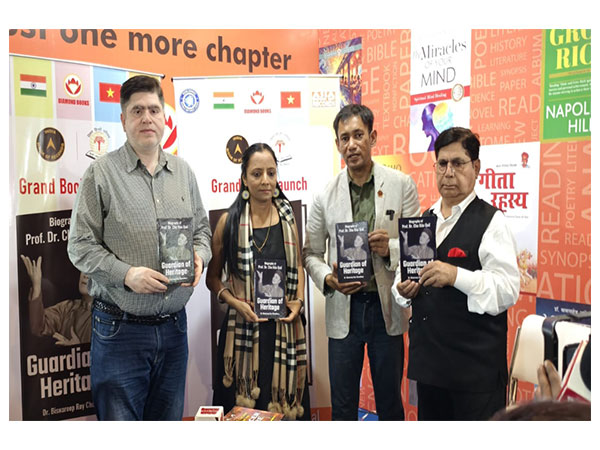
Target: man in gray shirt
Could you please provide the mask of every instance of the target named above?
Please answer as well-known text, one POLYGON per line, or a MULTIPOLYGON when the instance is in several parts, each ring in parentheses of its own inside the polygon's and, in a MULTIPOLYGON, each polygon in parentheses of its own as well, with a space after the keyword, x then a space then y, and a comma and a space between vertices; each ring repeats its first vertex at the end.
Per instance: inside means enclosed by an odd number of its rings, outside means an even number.
POLYGON ((149 76, 134 76, 121 86, 121 119, 127 140, 121 148, 100 158, 89 167, 83 177, 73 209, 68 246, 69 258, 78 269, 89 276, 89 293, 93 297, 91 353, 91 387, 98 418, 102 420, 180 420, 182 416, 188 352, 185 306, 211 257, 210 245, 211 233, 193 171, 182 159, 162 151, 160 144, 165 124, 163 92, 158 81, 149 76), (193 217, 193 238, 195 278, 193 284, 169 284, 169 279, 160 272, 157 219, 193 217))

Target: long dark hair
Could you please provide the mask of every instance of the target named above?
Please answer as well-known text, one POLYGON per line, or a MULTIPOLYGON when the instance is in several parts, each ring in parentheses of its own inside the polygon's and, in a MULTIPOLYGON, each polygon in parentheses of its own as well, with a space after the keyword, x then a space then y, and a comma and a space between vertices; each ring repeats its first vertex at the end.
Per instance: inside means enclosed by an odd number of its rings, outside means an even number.
MULTIPOLYGON (((247 169, 252 155, 258 152, 267 151, 271 154, 277 166, 277 158, 270 146, 264 143, 255 143, 246 149, 242 157, 240 183, 240 190, 236 198, 229 208, 223 236, 223 253, 225 264, 231 274, 235 276, 239 279, 244 280, 244 278, 238 267, 238 233, 240 218, 248 200, 243 199, 242 192, 247 188, 242 177, 247 175, 247 169)), ((277 185, 279 192, 278 198, 287 200, 278 182, 277 185)))

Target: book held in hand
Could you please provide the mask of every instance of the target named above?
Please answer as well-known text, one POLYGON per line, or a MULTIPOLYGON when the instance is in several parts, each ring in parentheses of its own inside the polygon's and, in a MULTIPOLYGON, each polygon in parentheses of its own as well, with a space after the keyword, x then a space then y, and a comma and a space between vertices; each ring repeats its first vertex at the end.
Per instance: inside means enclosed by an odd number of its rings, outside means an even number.
POLYGON ((353 281, 366 282, 370 280, 372 272, 370 253, 368 241, 368 224, 365 220, 358 222, 336 223, 337 262, 338 268, 337 273, 339 282, 355 282, 353 281))
POLYGON ((424 217, 404 218, 398 218, 400 249, 400 261, 402 280, 408 279, 419 282, 419 273, 424 266, 435 259, 437 255, 435 234, 436 236, 436 225, 437 217, 433 216, 428 216, 424 217))
POLYGON ((255 314, 260 318, 275 319, 286 317, 285 291, 286 269, 285 260, 275 259, 258 259, 255 261, 254 272, 255 314))
POLYGON ((172 219, 157 219, 157 225, 159 241, 159 262, 161 271, 169 280, 169 284, 190 283, 194 282, 194 256, 193 241, 192 218, 174 218, 172 219))

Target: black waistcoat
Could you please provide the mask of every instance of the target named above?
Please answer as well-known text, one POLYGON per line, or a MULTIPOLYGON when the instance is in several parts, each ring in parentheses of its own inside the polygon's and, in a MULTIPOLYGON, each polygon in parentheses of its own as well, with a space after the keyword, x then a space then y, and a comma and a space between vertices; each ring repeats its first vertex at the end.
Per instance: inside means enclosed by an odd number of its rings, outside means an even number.
MULTIPOLYGON (((422 287, 412 302, 412 316, 409 329, 410 340, 408 378, 443 388, 476 392, 489 391, 507 383, 507 313, 503 312, 497 316, 469 312, 467 308, 467 296, 454 287, 447 286, 443 288, 422 287)), ((478 251, 484 233, 497 209, 476 197, 468 206, 444 241, 438 246, 436 259, 472 271, 481 269, 478 251), (463 250, 467 257, 448 257, 449 251, 455 247, 463 250)), ((424 215, 432 214, 428 210, 424 215)))

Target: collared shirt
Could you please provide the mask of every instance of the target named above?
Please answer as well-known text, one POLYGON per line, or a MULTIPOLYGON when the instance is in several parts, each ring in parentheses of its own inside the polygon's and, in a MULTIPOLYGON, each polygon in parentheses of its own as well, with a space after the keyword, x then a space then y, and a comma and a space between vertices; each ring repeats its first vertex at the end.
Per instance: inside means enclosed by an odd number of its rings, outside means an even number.
MULTIPOLYGON (((352 208, 354 222, 365 221, 368 223, 368 231, 372 232, 374 228, 375 216, 375 198, 374 196, 375 184, 373 171, 375 166, 372 166, 371 172, 367 181, 361 186, 355 184, 348 171, 349 186, 352 208)), ((377 287, 374 273, 366 286, 361 291, 365 292, 377 292, 377 287)), ((364 245, 368 245, 367 241, 364 245)))
POLYGON ((364 221, 368 222, 368 231, 370 232, 374 230, 375 210, 374 187, 375 186, 374 179, 373 169, 372 167, 369 179, 361 186, 355 184, 348 171, 349 187, 351 198, 353 217, 353 222, 364 221))
POLYGON ((206 267, 211 257, 210 243, 211 235, 207 216, 202 203, 194 174, 188 164, 180 158, 159 150, 158 164, 153 175, 149 173, 129 144, 125 143, 121 148, 98 159, 86 171, 81 182, 73 210, 68 245, 69 256, 74 265, 90 278, 88 288, 90 295, 116 305, 128 313, 139 315, 153 315, 177 312, 184 307, 193 291, 193 287, 183 287, 179 284, 169 285, 166 293, 148 294, 137 294, 124 285, 125 274, 132 266, 141 266, 160 271, 159 263, 157 219, 193 217, 193 246, 206 267))
MULTIPOLYGON (((520 288, 520 277, 517 264, 517 250, 516 243, 507 221, 502 211, 497 211, 494 215, 482 238, 478 253, 482 268, 481 270, 473 271, 458 267, 454 287, 467 295, 467 306, 469 311, 475 313, 496 315, 505 311, 517 301, 520 288)), ((436 235, 436 244, 441 244, 451 231, 467 207, 476 197, 474 191, 459 204, 454 206, 449 217, 445 219, 441 212, 441 198, 434 204, 432 211, 437 216, 436 235)), ((391 291, 395 300, 401 307, 410 307, 411 300, 405 298, 398 293, 396 286, 402 279, 399 265, 391 291)))

